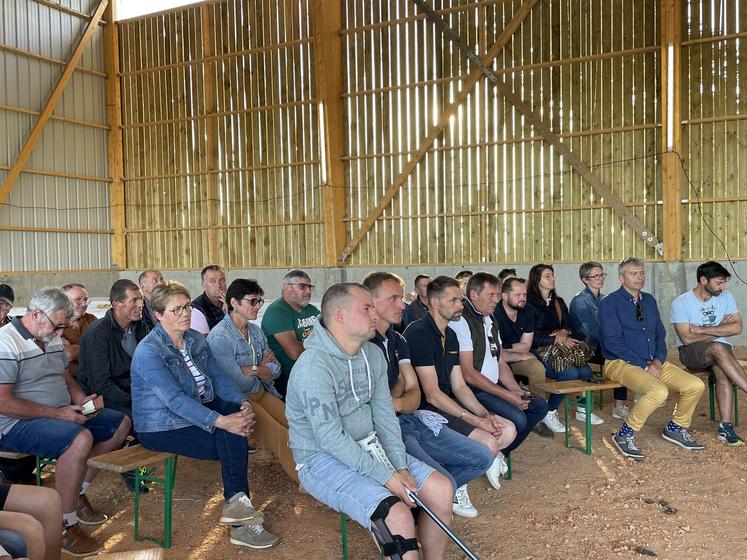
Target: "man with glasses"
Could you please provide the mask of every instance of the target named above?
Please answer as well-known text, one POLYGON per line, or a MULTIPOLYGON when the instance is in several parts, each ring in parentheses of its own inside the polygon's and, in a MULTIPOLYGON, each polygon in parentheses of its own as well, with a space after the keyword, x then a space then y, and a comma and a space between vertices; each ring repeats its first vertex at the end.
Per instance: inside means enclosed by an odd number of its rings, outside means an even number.
MULTIPOLYGON (((203 293, 192 301, 193 308, 198 309, 207 321, 208 331, 218 324, 224 317, 227 310, 225 298, 226 288, 226 278, 224 269, 217 264, 212 264, 205 267, 201 272, 201 277, 203 293)), ((200 333, 204 331, 201 329, 197 328, 200 333)), ((195 317, 191 317, 194 323, 195 317)), ((192 327, 194 330, 195 326, 193 323, 192 327)))
POLYGON ((599 305, 599 318, 602 354, 605 359, 604 376, 622 384, 629 389, 641 394, 641 398, 631 409, 627 419, 611 440, 623 456, 641 460, 645 457, 636 444, 635 435, 641 429, 652 412, 667 399, 670 390, 678 393, 678 399, 671 419, 662 431, 662 438, 687 450, 702 450, 703 446, 695 441, 688 430, 697 404, 705 388, 701 380, 666 361, 666 332, 661 320, 654 297, 642 291, 645 283, 645 272, 643 260, 629 256, 619 264, 618 271, 621 287, 604 298, 599 305))
POLYGON ((288 272, 283 279, 281 297, 268 306, 262 320, 261 327, 268 339, 269 346, 280 363, 282 368, 280 377, 275 380, 275 387, 280 394, 284 396, 286 392, 288 377, 294 364, 304 350, 303 342, 311 333, 320 313, 319 309, 310 303, 314 287, 308 274, 301 270, 294 269, 288 272))
POLYGON ((80 342, 84 333, 92 323, 96 321, 96 316, 86 312, 90 301, 87 291, 84 286, 78 283, 70 283, 65 285, 61 288, 71 302, 74 312, 67 328, 62 332, 61 336, 69 362, 69 370, 72 375, 76 377, 79 367, 79 358, 80 342))
POLYGON ((513 422, 517 432, 516 439, 502 451, 507 456, 522 443, 532 430, 548 413, 548 404, 546 400, 520 388, 502 354, 499 327, 492 315, 500 299, 499 278, 486 272, 478 272, 471 277, 467 284, 462 315, 458 320, 449 322, 449 326, 456 333, 459 344, 459 363, 465 380, 478 400, 489 412, 513 422))
POLYGON ((111 307, 103 317, 92 324, 81 339, 80 364, 78 379, 82 386, 91 392, 102 395, 107 406, 130 416, 132 412, 130 368, 133 354, 137 345, 147 334, 149 330, 142 320, 143 297, 138 286, 129 279, 120 279, 113 284, 110 291, 111 307))
POLYGON ((75 556, 94 555, 102 549, 101 544, 78 525, 99 525, 108 518, 93 508, 87 497, 88 487, 98 471, 86 467, 88 458, 120 448, 131 429, 131 420, 120 412, 105 407, 88 416, 83 413, 83 405, 97 396, 85 392, 67 370, 68 361, 59 334, 66 328, 73 313, 73 308, 67 296, 59 288, 42 288, 30 300, 26 314, 0 329, 0 450, 24 453, 57 460, 55 471, 55 487, 61 498, 64 528, 63 551, 75 556))
POLYGON ((690 370, 709 370, 715 377, 717 395, 721 419, 716 438, 730 446, 744 446, 744 440, 735 432, 733 424, 733 402, 732 383, 747 392, 747 379, 744 371, 734 355, 732 345, 726 337, 741 335, 743 323, 734 298, 725 287, 731 275, 719 262, 707 261, 698 267, 696 273, 697 283, 695 287, 675 299, 672 304, 670 320, 675 328, 680 361, 690 370))
MULTIPOLYGON (((582 291, 578 292, 571 301, 569 309, 571 314, 577 321, 579 330, 586 336, 586 342, 595 352, 589 363, 603 365, 604 359, 601 354, 598 311, 600 302, 606 295, 601 291, 604 286, 606 275, 601 264, 593 260, 580 265, 579 276, 585 287, 582 291)), ((625 403, 627 396, 627 389, 623 387, 614 389, 614 404, 612 410, 612 416, 617 419, 626 420, 630 411, 625 403)))
POLYGON ((0 284, 0 327, 10 323, 11 319, 7 316, 14 305, 14 291, 8 284, 0 284))

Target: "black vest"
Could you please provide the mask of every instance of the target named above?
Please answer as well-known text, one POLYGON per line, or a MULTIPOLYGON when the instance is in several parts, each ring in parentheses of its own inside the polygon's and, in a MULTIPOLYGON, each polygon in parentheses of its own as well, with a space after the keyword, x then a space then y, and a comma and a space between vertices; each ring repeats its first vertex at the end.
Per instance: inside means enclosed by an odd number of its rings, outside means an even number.
POLYGON ((209 329, 211 329, 223 320, 225 316, 223 309, 215 306, 209 299, 203 291, 203 294, 193 300, 192 305, 204 314, 208 323, 209 329))
MULTIPOLYGON (((480 372, 482 367, 487 349, 485 342, 485 332, 484 315, 478 312, 468 298, 463 299, 464 306, 462 315, 468 324, 473 345, 473 366, 476 371, 480 372)), ((500 339, 499 332, 496 320, 492 318, 492 325, 490 335, 493 339, 497 348, 496 360, 500 355, 500 339)))

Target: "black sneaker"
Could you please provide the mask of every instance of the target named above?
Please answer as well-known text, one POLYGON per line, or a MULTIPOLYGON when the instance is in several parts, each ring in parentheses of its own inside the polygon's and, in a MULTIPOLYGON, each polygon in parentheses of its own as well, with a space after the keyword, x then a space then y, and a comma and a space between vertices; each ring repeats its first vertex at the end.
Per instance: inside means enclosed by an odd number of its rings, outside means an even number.
POLYGON ((744 440, 736 433, 732 424, 725 422, 721 424, 717 430, 717 438, 729 446, 735 447, 744 446, 744 440))
POLYGON ((670 430, 665 427, 662 432, 663 439, 688 450, 700 450, 705 449, 703 445, 696 442, 692 436, 686 429, 676 430, 670 430))
POLYGON ((639 461, 643 460, 645 457, 637 446, 635 440, 635 434, 628 437, 623 437, 618 434, 615 434, 612 439, 613 444, 623 456, 639 461))
POLYGON ((250 443, 248 445, 248 454, 252 454, 257 453, 257 449, 256 446, 255 446, 250 443))
POLYGON ((532 430, 541 437, 546 438, 554 438, 554 432, 547 427, 543 422, 538 422, 532 430))

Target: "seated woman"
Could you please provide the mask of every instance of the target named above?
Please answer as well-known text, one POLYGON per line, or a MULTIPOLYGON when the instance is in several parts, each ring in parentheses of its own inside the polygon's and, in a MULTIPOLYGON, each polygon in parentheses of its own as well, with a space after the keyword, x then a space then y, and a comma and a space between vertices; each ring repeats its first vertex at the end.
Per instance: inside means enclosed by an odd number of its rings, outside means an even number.
MULTIPOLYGON (((0 484, 0 545, 8 550, 6 557, 19 557, 27 554, 30 560, 51 560, 60 558, 61 542, 61 503, 59 494, 53 489, 35 486, 0 484)), ((0 558, 5 557, 0 552, 0 558)))
MULTIPOLYGON (((599 303, 605 294, 601 292, 605 282, 606 275, 601 264, 593 260, 580 265, 579 276, 585 287, 582 291, 578 292, 571 301, 570 308, 571 316, 577 321, 579 330, 585 335, 587 344, 596 351, 589 363, 604 365, 604 359, 601 354, 601 337, 599 329, 598 316, 599 303)), ((614 403, 612 411, 612 417, 626 421, 630 409, 626 406, 627 390, 624 386, 613 390, 614 403)))
POLYGON ((294 481, 298 482, 294 461, 288 445, 288 426, 285 414, 285 406, 272 382, 281 374, 281 365, 269 348, 267 338, 259 326, 250 322, 255 320, 264 302, 262 289, 254 279, 237 279, 231 283, 226 292, 228 315, 210 331, 207 341, 220 367, 252 401, 256 421, 255 434, 258 443, 278 457, 282 467, 294 481))
POLYGON ((250 403, 217 364, 204 336, 190 329, 191 295, 181 283, 171 281, 154 287, 151 298, 151 305, 159 323, 139 344, 133 356, 131 368, 133 413, 134 426, 141 444, 148 449, 174 453, 198 459, 217 460, 221 463, 225 501, 220 522, 231 524, 230 543, 255 548, 267 548, 277 543, 279 539, 262 528, 263 513, 255 510, 249 497, 248 478, 248 448, 247 437, 252 431, 254 416, 250 403))
MULTIPOLYGON (((537 264, 530 269, 527 284, 527 302, 535 309, 535 329, 532 344, 532 351, 545 365, 547 377, 560 381, 591 378, 593 374, 588 365, 579 366, 570 366, 561 371, 555 371, 549 359, 544 360, 537 352, 538 348, 556 344, 572 347, 585 339, 583 333, 574 331, 575 320, 571 316, 564 301, 555 291, 555 276, 553 266, 545 264, 537 264)), ((554 432, 565 432, 566 428, 557 416, 557 410, 563 399, 563 395, 550 395, 548 399, 549 411, 543 422, 554 432)), ((576 419, 585 423, 586 417, 585 409, 578 407, 576 413, 576 419)), ((590 422, 595 425, 602 424, 603 420, 592 413, 590 422)))

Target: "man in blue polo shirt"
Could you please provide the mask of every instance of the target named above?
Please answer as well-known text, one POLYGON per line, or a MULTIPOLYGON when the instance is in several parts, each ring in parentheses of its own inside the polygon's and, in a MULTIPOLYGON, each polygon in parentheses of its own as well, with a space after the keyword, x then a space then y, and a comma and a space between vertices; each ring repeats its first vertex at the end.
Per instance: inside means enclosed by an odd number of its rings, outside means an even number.
POLYGON ((429 283, 427 291, 429 312, 420 320, 409 325, 404 334, 410 348, 411 362, 417 374, 422 390, 420 408, 437 412, 447 420, 450 428, 488 447, 496 457, 486 475, 493 488, 500 488, 500 475, 506 468, 502 453, 497 452, 509 446, 516 437, 516 429, 513 423, 490 412, 480 403, 466 383, 459 364, 459 343, 455 332, 448 326, 449 322, 460 319, 463 308, 461 290, 456 279, 440 276, 429 283))
POLYGON ((406 340, 393 327, 399 325, 405 305, 403 301, 404 283, 398 276, 387 272, 373 272, 364 277, 363 283, 371 292, 377 317, 376 330, 371 341, 383 351, 388 367, 388 381, 394 409, 398 416, 406 451, 411 455, 440 471, 451 480, 456 490, 453 502, 453 512, 458 515, 472 518, 477 516, 477 511, 472 504, 467 493, 467 483, 485 473, 493 462, 495 455, 485 446, 443 425, 443 417, 430 411, 418 411, 421 395, 416 375, 410 362, 409 348, 406 340))
POLYGON ((662 438, 688 450, 702 450, 703 446, 695 441, 688 431, 695 408, 704 390, 704 385, 701 380, 666 361, 666 334, 653 296, 641 291, 645 283, 645 272, 643 260, 629 256, 618 265, 619 280, 623 286, 600 301, 599 310, 602 354, 605 359, 604 376, 642 395, 640 399, 631 409, 627 419, 613 438, 613 444, 624 456, 639 460, 644 458, 635 441, 635 434, 642 428, 650 414, 666 400, 670 390, 677 392, 679 396, 671 419, 662 431, 662 438))

